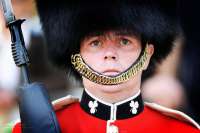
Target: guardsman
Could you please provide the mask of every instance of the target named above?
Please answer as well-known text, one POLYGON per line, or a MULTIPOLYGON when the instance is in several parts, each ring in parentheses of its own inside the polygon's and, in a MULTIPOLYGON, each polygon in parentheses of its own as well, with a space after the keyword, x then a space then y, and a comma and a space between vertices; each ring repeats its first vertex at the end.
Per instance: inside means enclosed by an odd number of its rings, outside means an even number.
MULTIPOLYGON (((36 0, 38 11, 46 38, 49 55, 53 62, 62 68, 73 74, 77 79, 81 81, 84 88, 80 102, 73 102, 77 101, 70 97, 63 98, 55 102, 54 105, 59 123, 62 133, 90 133, 94 132, 105 133, 161 133, 197 133, 200 127, 197 123, 184 113, 161 106, 154 103, 147 103, 143 101, 140 90, 142 75, 151 73, 154 69, 157 63, 161 62, 169 53, 173 46, 173 42, 179 34, 179 27, 178 23, 173 15, 166 13, 165 8, 158 1, 152 0, 98 0, 94 1, 86 0, 68 0, 52 1, 36 0)), ((22 129, 19 122, 13 129, 13 133, 20 133, 22 129)))

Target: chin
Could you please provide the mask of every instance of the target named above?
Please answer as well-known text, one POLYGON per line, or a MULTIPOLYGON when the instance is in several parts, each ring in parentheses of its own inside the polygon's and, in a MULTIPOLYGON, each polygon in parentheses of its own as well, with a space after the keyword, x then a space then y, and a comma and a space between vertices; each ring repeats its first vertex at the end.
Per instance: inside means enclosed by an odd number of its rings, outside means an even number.
POLYGON ((116 93, 122 91, 123 87, 124 88, 122 84, 118 84, 120 85, 98 85, 99 87, 98 86, 99 90, 100 90, 105 93, 116 93))
POLYGON ((111 85, 103 85, 95 83, 85 78, 83 78, 83 86, 88 89, 92 91, 97 90, 99 91, 97 92, 101 92, 109 94, 110 93, 118 93, 125 90, 130 88, 131 86, 131 88, 135 86, 136 85, 134 81, 133 80, 133 79, 127 82, 121 83, 123 84, 111 85))

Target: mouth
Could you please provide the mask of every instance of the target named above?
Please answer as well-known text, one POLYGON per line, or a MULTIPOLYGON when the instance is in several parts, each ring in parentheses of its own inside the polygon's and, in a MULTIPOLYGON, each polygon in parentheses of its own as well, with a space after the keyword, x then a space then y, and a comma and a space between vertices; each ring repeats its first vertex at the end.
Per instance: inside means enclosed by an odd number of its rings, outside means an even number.
POLYGON ((103 70, 103 74, 107 76, 115 76, 119 74, 120 72, 120 71, 112 69, 104 71, 103 70))

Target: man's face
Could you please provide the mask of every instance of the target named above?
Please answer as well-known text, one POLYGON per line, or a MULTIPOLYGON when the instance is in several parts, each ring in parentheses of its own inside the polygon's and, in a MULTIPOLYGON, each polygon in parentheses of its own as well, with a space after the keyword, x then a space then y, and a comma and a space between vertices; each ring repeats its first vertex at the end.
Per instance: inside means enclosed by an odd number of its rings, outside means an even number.
MULTIPOLYGON (((138 58, 140 54, 142 49, 141 42, 139 38, 133 35, 127 34, 121 34, 114 32, 108 32, 104 34, 96 36, 88 36, 81 42, 80 53, 85 62, 94 70, 104 75, 111 76, 115 76, 123 72, 129 68, 138 58)), ((114 85, 103 85, 95 83, 91 81, 84 77, 83 78, 83 86, 89 90, 92 94, 109 102, 119 101, 131 96, 140 90, 141 78, 142 73, 140 70, 135 76, 131 78, 127 81, 120 84, 114 85)), ((146 63, 144 69, 147 67, 151 56, 153 53, 154 49, 152 44, 149 44, 147 48, 147 55, 148 55, 146 63)))
POLYGON ((136 60, 139 56, 141 51, 141 44, 140 40, 136 37, 132 35, 124 35, 113 32, 108 32, 103 35, 97 36, 91 36, 86 38, 82 41, 80 51, 81 55, 86 63, 93 69, 98 72, 104 75, 110 76, 114 76, 124 71, 130 67, 136 60))
MULTIPOLYGON (((123 72, 129 68, 138 58, 141 52, 142 47, 141 46, 141 42, 139 38, 133 35, 121 33, 112 32, 108 32, 104 34, 99 36, 89 36, 87 37, 81 42, 80 53, 85 62, 94 70, 104 75, 110 76, 114 76, 119 74, 123 72)), ((83 83, 84 87, 90 90, 94 95, 98 96, 102 93, 111 94, 121 93, 125 95, 128 95, 124 93, 126 93, 131 94, 129 95, 133 94, 133 91, 138 91, 136 90, 140 89, 141 77, 142 72, 138 72, 135 76, 131 78, 127 81, 117 85, 103 85, 97 84, 83 77, 83 83), (138 89, 133 89, 136 88, 138 89)), ((148 63, 150 58, 153 53, 153 45, 150 45, 150 48, 148 45, 148 60, 145 65, 145 69, 148 65, 148 63)), ((115 95, 118 100, 118 95, 115 95)))

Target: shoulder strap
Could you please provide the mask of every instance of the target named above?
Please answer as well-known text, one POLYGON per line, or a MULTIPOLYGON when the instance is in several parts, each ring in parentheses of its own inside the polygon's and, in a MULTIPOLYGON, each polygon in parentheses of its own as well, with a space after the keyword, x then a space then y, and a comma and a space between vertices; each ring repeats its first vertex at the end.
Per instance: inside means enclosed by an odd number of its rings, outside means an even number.
POLYGON ((56 111, 61 109, 70 104, 75 103, 73 102, 78 102, 79 100, 79 99, 74 97, 74 96, 69 95, 64 97, 63 97, 52 102, 54 110, 56 111))

